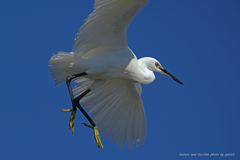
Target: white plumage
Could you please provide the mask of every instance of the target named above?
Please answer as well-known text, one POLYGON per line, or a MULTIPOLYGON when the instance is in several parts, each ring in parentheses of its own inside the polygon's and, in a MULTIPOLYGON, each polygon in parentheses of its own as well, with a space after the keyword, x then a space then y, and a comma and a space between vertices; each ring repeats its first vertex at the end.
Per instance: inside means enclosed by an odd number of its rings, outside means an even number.
POLYGON ((181 82, 165 70, 155 58, 143 58, 138 60, 132 51, 128 48, 126 35, 127 29, 131 21, 137 13, 149 0, 95 0, 94 10, 87 18, 75 37, 73 48, 71 53, 59 52, 50 59, 50 64, 52 75, 57 85, 64 82, 67 76, 85 72, 89 74, 74 80, 80 84, 73 89, 75 97, 79 95, 89 88, 92 91, 80 100, 82 104, 88 111, 88 113, 92 113, 92 118, 106 138, 110 135, 113 142, 116 143, 118 140, 120 148, 123 148, 126 140, 130 150, 132 150, 134 139, 137 145, 143 145, 146 135, 146 121, 145 114, 141 98, 142 89, 140 83, 148 84, 154 81, 155 77, 153 71, 166 75, 180 83, 181 82))

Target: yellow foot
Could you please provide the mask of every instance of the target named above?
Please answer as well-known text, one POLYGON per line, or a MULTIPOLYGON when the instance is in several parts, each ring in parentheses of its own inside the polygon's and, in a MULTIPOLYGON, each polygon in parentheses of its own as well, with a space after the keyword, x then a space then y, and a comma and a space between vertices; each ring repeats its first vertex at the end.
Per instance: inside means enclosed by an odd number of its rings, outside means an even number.
POLYGON ((94 127, 84 123, 81 124, 83 124, 87 127, 92 128, 94 131, 94 136, 96 143, 99 149, 100 147, 100 145, 103 150, 104 148, 100 139, 100 138, 97 126, 94 126, 94 127))
POLYGON ((76 114, 76 110, 70 109, 63 109, 60 111, 65 112, 71 112, 69 123, 69 127, 72 129, 72 133, 74 133, 74 123, 76 114))

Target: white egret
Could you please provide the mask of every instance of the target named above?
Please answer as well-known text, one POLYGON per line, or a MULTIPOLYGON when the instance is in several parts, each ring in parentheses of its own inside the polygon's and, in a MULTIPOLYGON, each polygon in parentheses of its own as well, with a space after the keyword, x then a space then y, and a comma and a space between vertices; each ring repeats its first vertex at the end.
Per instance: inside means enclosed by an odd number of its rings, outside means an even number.
POLYGON ((97 145, 103 147, 99 136, 98 129, 107 138, 110 134, 113 143, 119 142, 120 148, 123 148, 125 141, 127 141, 128 147, 131 151, 135 140, 137 146, 143 145, 146 134, 146 120, 143 106, 140 95, 142 91, 141 84, 148 84, 154 81, 155 77, 153 71, 160 73, 169 77, 181 84, 183 83, 164 69, 160 63, 156 59, 148 57, 137 59, 135 55, 129 48, 127 43, 126 32, 131 21, 138 12, 149 0, 95 0, 94 10, 87 18, 75 37, 72 52, 68 53, 64 52, 59 52, 55 55, 51 57, 49 64, 51 68, 51 75, 55 80, 56 84, 60 84, 66 80, 72 103, 73 109, 65 109, 64 112, 70 111, 71 113, 69 125, 74 133, 74 122, 77 106, 90 122, 91 126, 83 123, 94 130, 94 134, 97 145), (70 83, 73 80, 80 84, 72 90, 70 83), (91 119, 79 103, 88 110, 88 113, 92 113, 91 119))

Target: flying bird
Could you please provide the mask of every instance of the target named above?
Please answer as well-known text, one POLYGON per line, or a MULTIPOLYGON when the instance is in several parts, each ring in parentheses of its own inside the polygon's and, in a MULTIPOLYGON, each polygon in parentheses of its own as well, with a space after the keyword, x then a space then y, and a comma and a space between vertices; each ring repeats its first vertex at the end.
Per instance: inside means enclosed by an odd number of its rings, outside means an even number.
POLYGON ((84 125, 94 130, 94 136, 98 147, 104 148, 100 139, 99 130, 106 138, 110 136, 114 144, 118 141, 120 148, 123 148, 126 140, 129 150, 132 150, 134 142, 139 146, 144 144, 146 133, 146 119, 141 97, 142 89, 140 84, 147 84, 152 83, 155 79, 154 71, 169 77, 182 85, 183 83, 170 73, 155 59, 150 57, 146 57, 138 59, 128 46, 126 35, 127 29, 131 21, 141 8, 147 4, 148 0, 95 0, 94 10, 85 21, 75 37, 72 52, 67 53, 61 51, 51 57, 49 64, 51 68, 51 74, 54 79, 56 85, 66 81, 72 104, 72 109, 63 109, 62 112, 71 112, 69 126, 74 133, 74 122, 77 108, 81 111, 91 124, 84 123, 84 125), (71 86, 71 81, 79 83, 73 90, 71 86), (90 118, 88 114, 92 114, 90 118), (88 113, 83 108, 87 109, 88 113))

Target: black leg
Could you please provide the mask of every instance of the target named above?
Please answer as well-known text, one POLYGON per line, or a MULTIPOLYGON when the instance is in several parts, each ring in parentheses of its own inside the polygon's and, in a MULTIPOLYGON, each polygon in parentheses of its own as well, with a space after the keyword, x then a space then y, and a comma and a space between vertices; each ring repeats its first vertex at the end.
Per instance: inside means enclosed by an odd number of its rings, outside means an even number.
POLYGON ((74 102, 79 109, 84 115, 86 117, 93 127, 97 126, 96 125, 94 122, 82 107, 80 104, 80 102, 79 102, 81 98, 82 98, 92 90, 90 89, 88 89, 80 95, 76 98, 75 97, 74 102))
POLYGON ((94 122, 82 107, 80 104, 80 100, 92 90, 90 89, 88 89, 85 91, 80 95, 76 98, 74 99, 73 104, 75 104, 84 115, 88 120, 91 124, 92 126, 89 125, 85 123, 81 123, 83 124, 87 127, 92 128, 94 131, 94 136, 96 143, 99 149, 101 145, 101 148, 104 149, 104 148, 101 141, 98 130, 97 126, 94 122))
POLYGON ((94 122, 82 107, 80 104, 80 99, 84 97, 86 95, 92 90, 90 89, 88 89, 85 91, 80 95, 76 98, 74 99, 73 93, 72 90, 71 84, 70 84, 73 79, 79 77, 86 75, 88 74, 84 72, 85 73, 82 73, 70 76, 67 77, 66 80, 67 85, 71 100, 73 108, 74 109, 64 109, 60 111, 67 112, 72 112, 70 117, 69 126, 71 129, 72 127, 72 133, 74 133, 74 123, 76 112, 76 107, 78 107, 80 111, 81 111, 91 124, 93 126, 88 125, 84 123, 83 124, 88 127, 93 129, 94 131, 94 136, 96 143, 98 147, 104 149, 104 148, 100 139, 100 138, 97 126, 96 125, 94 122))
POLYGON ((83 73, 77 74, 69 76, 66 79, 66 81, 68 89, 72 104, 73 108, 73 111, 76 111, 76 107, 80 108, 79 109, 84 115, 92 125, 94 128, 96 125, 92 119, 90 117, 85 111, 80 104, 80 102, 79 102, 81 98, 82 98, 88 93, 92 90, 88 89, 80 95, 75 99, 74 98, 71 86, 71 84, 70 84, 73 79, 83 76, 87 75, 87 73, 85 72, 83 73))
POLYGON ((66 82, 68 89, 72 104, 74 112, 75 110, 76 112, 76 105, 73 104, 74 100, 73 92, 72 91, 71 84, 70 84, 73 79, 76 78, 87 75, 87 73, 85 72, 82 73, 73 75, 66 77, 66 82))
POLYGON ((73 94, 71 86, 71 81, 75 78, 87 75, 87 73, 85 72, 83 73, 77 74, 66 77, 66 81, 68 89, 72 104, 73 108, 71 109, 63 109, 60 111, 67 112, 71 112, 69 124, 69 126, 72 130, 72 133, 74 133, 74 124, 76 113, 77 109, 76 111, 76 107, 77 105, 75 103, 73 94))
POLYGON ((72 103, 74 99, 74 98, 71 86, 71 84, 70 84, 73 79, 76 78, 87 75, 87 73, 85 72, 82 73, 73 75, 66 77, 66 81, 70 96, 72 103))

